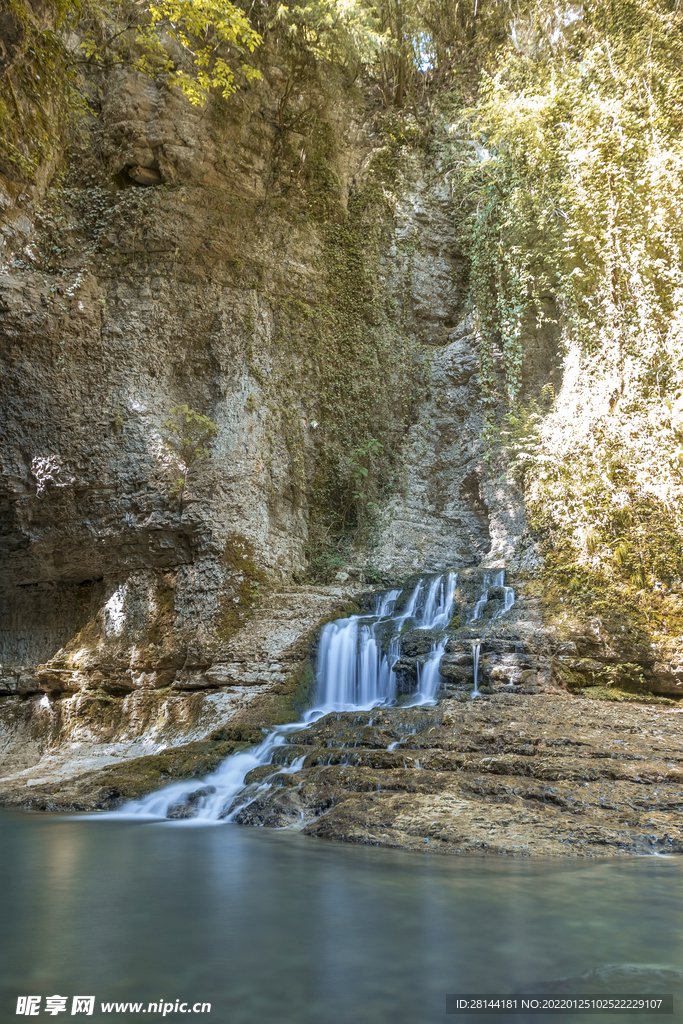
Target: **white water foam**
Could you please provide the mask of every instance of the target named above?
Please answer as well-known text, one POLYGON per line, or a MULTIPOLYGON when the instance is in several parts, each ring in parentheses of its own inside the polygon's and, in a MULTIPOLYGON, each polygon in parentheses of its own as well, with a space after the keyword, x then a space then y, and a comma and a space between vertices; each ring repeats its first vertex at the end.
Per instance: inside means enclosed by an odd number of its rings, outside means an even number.
POLYGON ((473 672, 474 688, 472 694, 472 698, 480 696, 480 692, 478 688, 478 672, 481 644, 477 643, 472 643, 473 659, 473 672))
MULTIPOLYGON (((309 723, 330 712, 364 710, 395 702, 397 681, 393 669, 400 655, 400 631, 411 617, 419 630, 444 630, 453 615, 458 575, 450 571, 430 581, 425 598, 425 580, 418 581, 401 613, 392 615, 400 590, 393 590, 379 598, 372 615, 352 616, 329 623, 322 630, 319 643, 315 703, 299 723, 275 727, 258 746, 227 758, 213 773, 201 780, 174 783, 138 801, 128 803, 111 816, 156 820, 191 813, 194 822, 232 821, 240 810, 269 788, 267 775, 258 785, 245 786, 245 776, 256 767, 271 764, 276 748, 285 745, 296 732, 305 729, 309 723), (393 632, 385 654, 379 631, 393 632)), ((434 704, 441 680, 439 665, 446 648, 447 636, 433 643, 428 660, 418 668, 418 689, 407 707, 434 704)), ((484 579, 484 590, 477 600, 471 622, 479 617, 486 601, 487 587, 503 585, 504 573, 497 573, 494 581, 488 573, 484 579)), ((306 758, 299 758, 287 767, 273 765, 273 774, 300 770, 306 758)))

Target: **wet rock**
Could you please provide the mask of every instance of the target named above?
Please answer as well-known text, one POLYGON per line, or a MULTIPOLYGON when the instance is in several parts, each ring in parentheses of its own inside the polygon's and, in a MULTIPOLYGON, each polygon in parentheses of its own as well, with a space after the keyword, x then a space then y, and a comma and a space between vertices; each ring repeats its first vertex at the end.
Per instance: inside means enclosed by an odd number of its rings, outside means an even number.
POLYGON ((286 776, 270 775, 274 766, 259 767, 248 779, 266 786, 237 815, 241 824, 302 825, 306 834, 323 838, 424 851, 426 838, 432 851, 454 854, 491 854, 513 856, 619 856, 660 850, 683 854, 683 829, 679 817, 683 804, 683 729, 670 711, 631 706, 617 708, 566 695, 497 695, 471 702, 443 701, 438 709, 376 709, 370 712, 330 714, 296 736, 295 753, 310 748, 302 769, 286 776), (655 750, 651 739, 660 734, 662 745, 655 750))
POLYGON ((246 786, 250 786, 254 784, 259 784, 267 779, 272 782, 279 769, 270 764, 266 765, 260 765, 251 770, 245 777, 244 782, 246 786))
MULTIPOLYGON (((532 694, 497 692, 477 700, 446 699, 434 708, 376 708, 368 711, 331 713, 290 736, 291 741, 275 749, 273 763, 256 767, 246 777, 247 788, 226 811, 240 824, 299 827, 310 836, 423 851, 429 839, 429 850, 448 854, 569 857, 641 855, 648 852, 683 853, 683 723, 669 706, 653 707, 595 701, 563 692, 532 694)), ((198 778, 214 770, 223 757, 263 740, 263 728, 234 724, 215 731, 210 739, 113 768, 84 774, 61 785, 12 787, 1 794, 5 804, 45 809, 110 808, 180 778, 198 778)), ((173 818, 192 817, 211 790, 200 783, 170 810, 173 818)))
POLYGON ((257 745, 261 743, 265 737, 267 730, 266 728, 244 723, 226 725, 212 732, 209 738, 212 742, 235 742, 250 745, 257 745))
POLYGON ((288 766, 294 761, 309 754, 310 750, 309 746, 301 745, 294 743, 289 743, 274 750, 271 763, 274 765, 284 766, 288 766))
POLYGON ((172 819, 187 819, 196 817, 199 809, 204 800, 204 798, 216 792, 215 787, 211 786, 205 786, 189 794, 184 800, 172 805, 167 812, 167 818, 172 819))
MULTIPOLYGON (((28 786, 21 778, 11 780, 0 786, 0 805, 37 810, 114 810, 129 800, 136 800, 170 782, 195 779, 199 782, 201 777, 214 771, 225 758, 247 747, 248 743, 238 741, 206 740, 187 744, 149 756, 133 759, 123 764, 86 772, 64 780, 28 786)), ((188 792, 188 798, 177 806, 176 817, 193 816, 183 810, 194 807, 200 799, 210 791, 211 787, 201 786, 188 792)))
POLYGON ((406 628, 401 632, 400 642, 401 653, 409 657, 417 657, 422 655, 426 655, 430 652, 432 645, 440 638, 440 634, 433 630, 410 629, 406 628))

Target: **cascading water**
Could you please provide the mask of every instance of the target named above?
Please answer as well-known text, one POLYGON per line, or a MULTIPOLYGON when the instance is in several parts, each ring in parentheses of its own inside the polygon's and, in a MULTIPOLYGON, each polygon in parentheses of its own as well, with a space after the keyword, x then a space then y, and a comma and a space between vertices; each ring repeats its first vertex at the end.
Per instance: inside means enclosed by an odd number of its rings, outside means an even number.
POLYGON ((472 694, 473 698, 480 695, 478 687, 478 673, 481 645, 482 644, 472 643, 473 659, 473 670, 474 688, 472 694))
MULTIPOLYGON (((323 627, 319 643, 316 700, 301 722, 274 728, 259 746, 227 758, 216 771, 200 782, 175 783, 139 801, 128 803, 113 815, 154 818, 185 817, 190 803, 193 822, 232 821, 240 809, 269 787, 266 778, 259 787, 245 787, 245 776, 255 767, 272 763, 276 748, 287 744, 289 736, 305 728, 312 721, 332 711, 362 710, 394 702, 396 693, 395 665, 400 655, 400 633, 406 622, 413 618, 415 630, 441 630, 447 627, 453 614, 458 576, 452 572, 431 579, 425 597, 426 581, 418 581, 401 613, 393 614, 400 590, 394 590, 379 598, 372 614, 341 619, 323 627), (379 629, 393 634, 383 654, 379 629)), ((440 680, 439 667, 447 641, 445 637, 434 644, 425 665, 418 667, 418 690, 407 707, 435 703, 440 680)), ((476 602, 471 622, 479 617, 487 598, 488 586, 503 586, 504 574, 498 573, 494 582, 489 573, 484 578, 484 590, 476 602)), ((303 763, 300 759, 284 767, 279 764, 273 771, 297 771, 303 763)), ((505 612, 514 602, 513 588, 505 588, 505 612), (512 596, 508 606, 508 589, 512 596)))
MULTIPOLYGON (((408 618, 414 618, 418 629, 444 629, 452 618, 458 574, 451 572, 433 579, 421 609, 421 598, 425 588, 421 579, 414 589, 404 609, 397 617, 390 614, 401 591, 393 591, 386 595, 375 612, 375 621, 369 626, 356 616, 330 623, 323 630, 319 644, 316 705, 308 717, 331 711, 367 708, 392 701, 396 692, 396 681, 393 668, 400 654, 400 632, 408 618), (386 653, 382 654, 376 638, 377 625, 387 619, 394 633, 386 653)), ((445 640, 433 648, 428 662, 418 672, 418 690, 412 704, 433 703, 439 680, 438 665, 445 648, 445 640)))
POLYGON ((504 615, 511 609, 515 602, 515 596, 514 589, 509 586, 503 586, 504 594, 504 607, 496 613, 496 618, 502 617, 504 615))
POLYGON ((422 616, 422 622, 419 628, 424 629, 441 629, 447 626, 452 616, 457 582, 457 573, 450 572, 445 580, 443 576, 436 578, 431 584, 422 616))
POLYGON ((327 624, 321 634, 318 656, 316 703, 312 711, 315 717, 330 711, 372 707, 378 703, 392 700, 395 695, 395 678, 392 669, 399 652, 394 655, 390 651, 383 655, 376 638, 376 626, 390 615, 400 591, 396 590, 386 595, 374 612, 375 621, 370 624, 362 622, 365 617, 353 616, 327 624))
MULTIPOLYGON (((504 607, 494 614, 495 619, 502 617, 511 609, 515 601, 514 588, 504 585, 505 574, 504 570, 495 574, 492 580, 488 573, 484 575, 484 587, 493 586, 502 587, 504 592, 504 607)), ((472 699, 481 695, 478 686, 478 672, 481 648, 481 641, 472 643, 473 659, 473 685, 472 699)), ((480 618, 484 606, 488 600, 488 588, 475 604, 472 618, 468 621, 473 622, 480 618)))
MULTIPOLYGON (((443 576, 436 579, 431 584, 422 617, 422 622, 418 628, 423 629, 443 629, 448 625, 453 613, 457 583, 457 574, 449 573, 445 582, 443 576)), ((429 657, 422 667, 418 662, 417 673, 418 688, 413 698, 406 706, 410 707, 436 703, 436 695, 441 680, 439 666, 446 647, 447 637, 439 642, 432 644, 429 657)))
POLYGON ((406 706, 417 706, 436 703, 436 695, 441 679, 440 670, 439 670, 441 659, 445 651, 446 638, 437 644, 432 644, 430 655, 423 666, 418 665, 418 688, 414 697, 406 706))
POLYGON ((235 798, 245 787, 244 778, 254 768, 271 762, 275 749, 287 743, 287 734, 302 728, 301 724, 293 726, 284 726, 274 729, 259 746, 227 758, 216 771, 202 780, 194 783, 186 781, 172 784, 138 801, 128 803, 112 814, 119 817, 142 816, 154 819, 175 817, 174 809, 192 800, 194 811, 192 821, 230 821, 242 805, 234 806, 235 798))
MULTIPOLYGON (((441 679, 439 668, 445 649, 447 637, 438 643, 433 644, 429 657, 423 666, 418 666, 418 691, 408 706, 434 703, 441 679)), ((476 601, 469 622, 474 622, 480 619, 483 610, 489 599, 489 587, 504 587, 504 607, 498 611, 494 617, 498 618, 507 613, 514 604, 515 597, 513 587, 504 586, 505 571, 500 571, 494 574, 485 573, 483 581, 484 589, 476 601)), ((481 643, 473 643, 474 681, 473 697, 481 696, 478 686, 478 671, 481 643)), ((435 614, 432 628, 442 628, 447 625, 451 615, 457 577, 455 577, 450 598, 450 610, 446 619, 435 614)), ((432 584, 430 591, 430 599, 438 584, 438 580, 432 584)), ((443 582, 440 589, 443 596, 443 582)))

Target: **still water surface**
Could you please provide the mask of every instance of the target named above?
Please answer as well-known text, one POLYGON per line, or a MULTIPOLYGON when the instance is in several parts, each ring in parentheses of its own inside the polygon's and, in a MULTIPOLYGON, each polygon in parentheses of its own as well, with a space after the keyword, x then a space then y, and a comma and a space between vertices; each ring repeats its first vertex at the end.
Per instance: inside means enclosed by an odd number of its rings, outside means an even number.
MULTIPOLYGON (((502 1023, 504 1017, 445 1017, 446 992, 530 991, 536 984, 580 974, 602 964, 638 964, 683 969, 683 863, 676 859, 650 858, 597 862, 518 862, 423 855, 321 842, 293 833, 226 825, 195 827, 181 823, 156 823, 0 812, 0 859, 3 881, 0 897, 0 1021, 13 1021, 17 995, 96 995, 98 1000, 211 1002, 210 1016, 169 1015, 165 1020, 204 1020, 211 1024, 428 1024, 481 1020, 502 1023)), ((151 1021, 157 1016, 96 1014, 90 1020, 151 1021)), ((528 1020, 615 1020, 610 1017, 532 1017, 528 1020)), ((650 1019, 683 1021, 683 1010, 672 1017, 650 1019)), ((641 1023, 642 1015, 618 1019, 641 1023)))

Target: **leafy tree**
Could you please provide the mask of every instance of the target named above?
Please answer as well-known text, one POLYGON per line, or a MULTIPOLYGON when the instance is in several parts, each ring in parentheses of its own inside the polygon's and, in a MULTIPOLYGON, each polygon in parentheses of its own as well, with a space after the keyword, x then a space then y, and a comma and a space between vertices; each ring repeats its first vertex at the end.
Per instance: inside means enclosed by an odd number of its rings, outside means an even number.
MULTIPOLYGON (((282 130, 293 125, 286 115, 292 95, 298 88, 317 78, 321 65, 336 65, 354 79, 362 68, 372 62, 384 43, 373 6, 363 0, 309 0, 309 3, 278 3, 265 19, 266 31, 279 47, 287 69, 285 88, 279 102, 279 125, 282 130)), ((308 108, 297 115, 297 121, 309 112, 308 108)))
POLYGON ((135 8, 109 8, 91 4, 85 10, 89 30, 81 49, 87 63, 109 69, 119 63, 129 64, 152 76, 165 76, 169 87, 178 86, 195 106, 204 103, 211 89, 217 89, 226 99, 236 88, 235 72, 241 72, 247 82, 260 79, 261 73, 246 61, 247 55, 253 53, 263 40, 243 11, 229 0, 153 0, 135 8))

